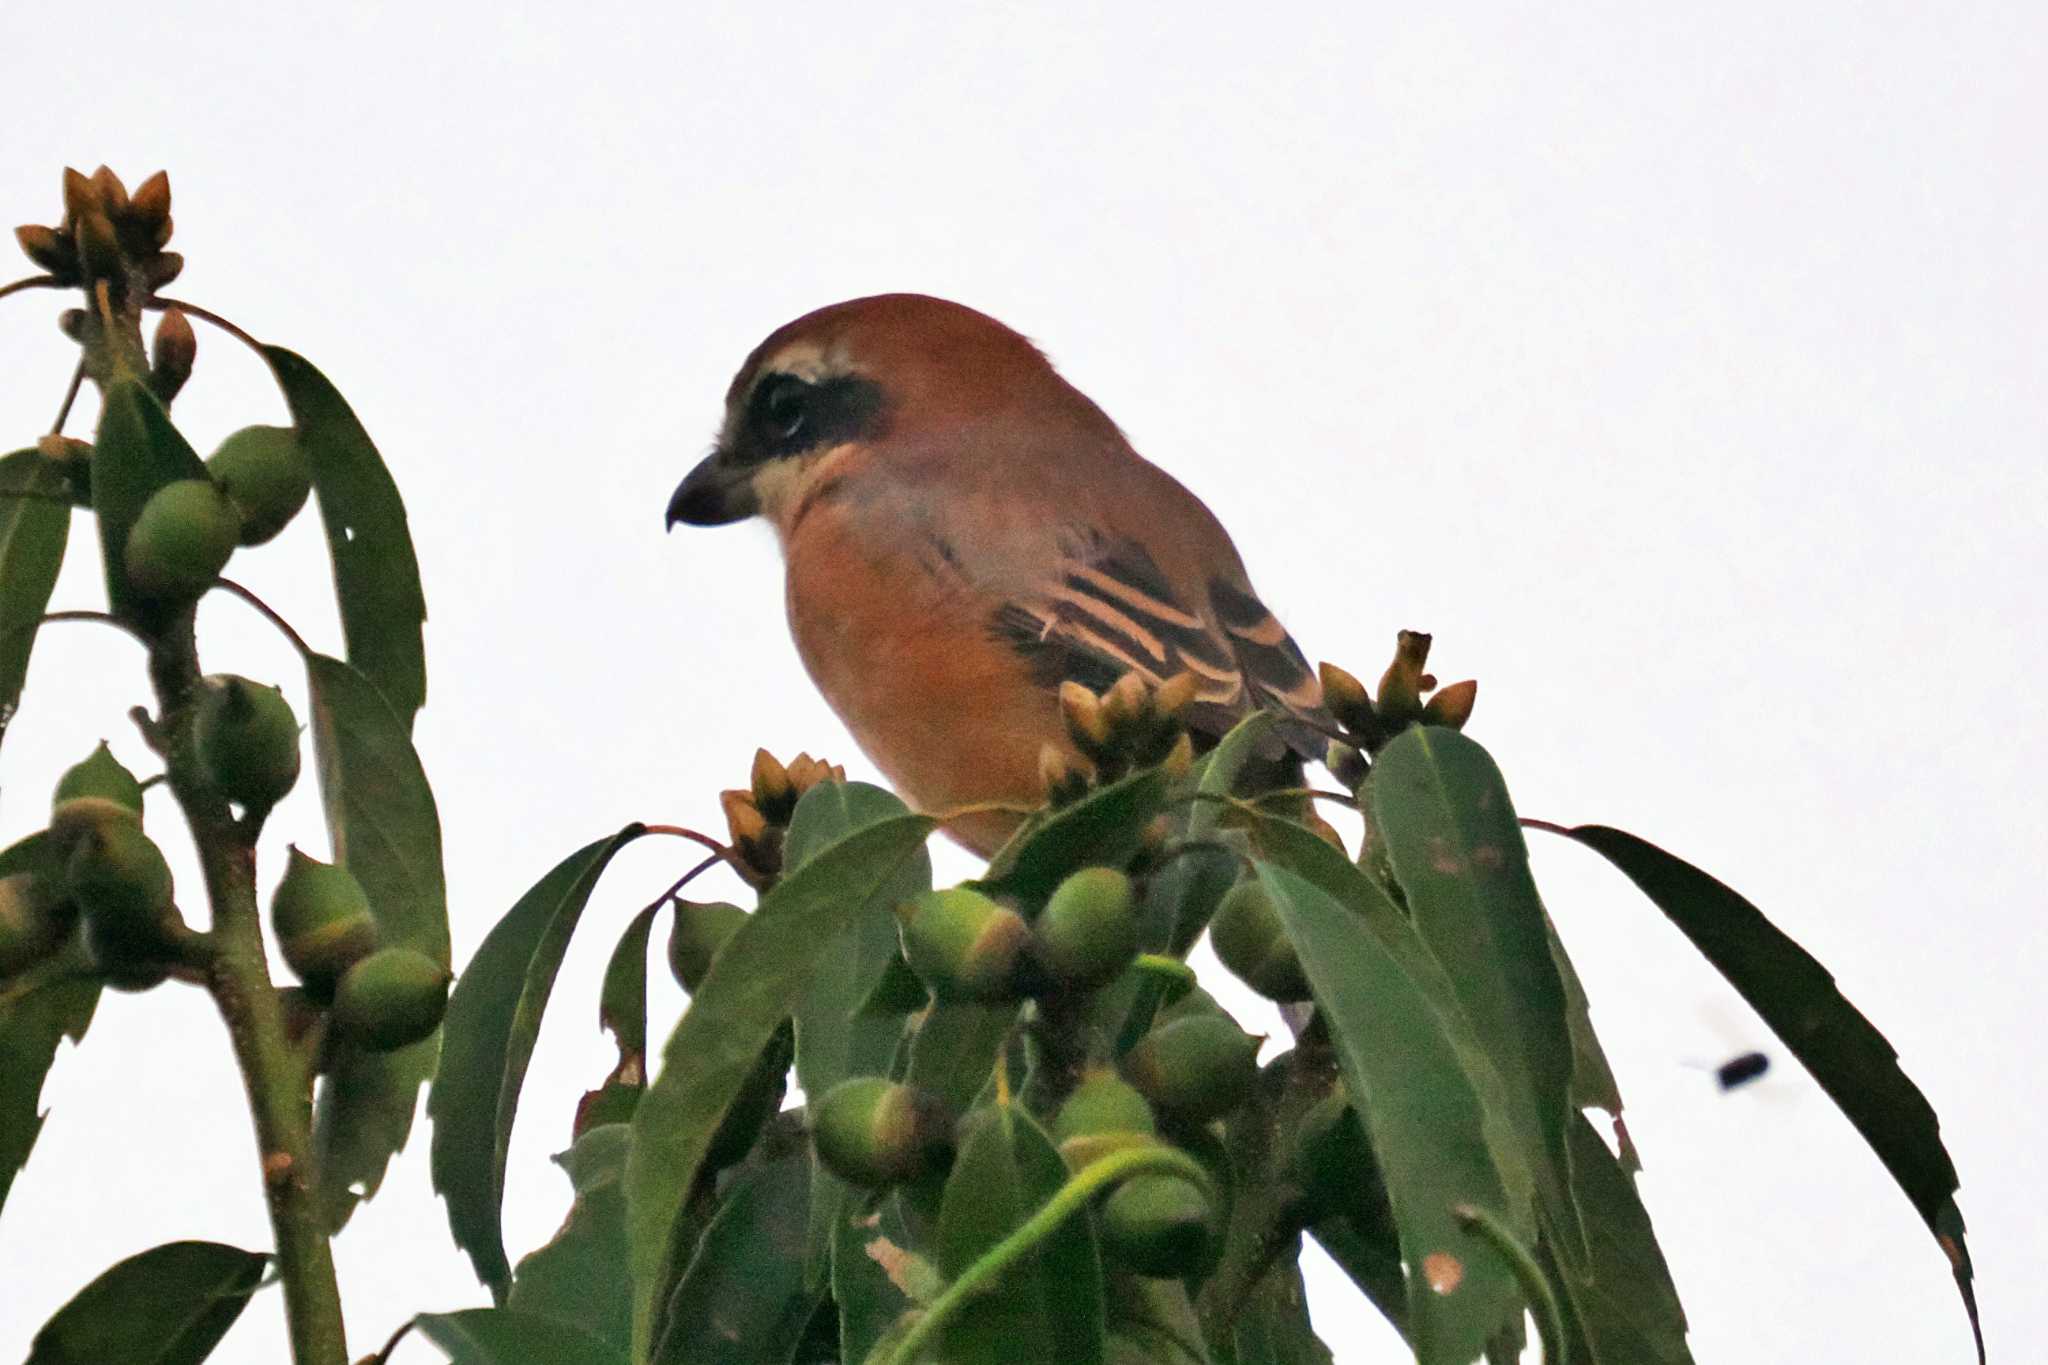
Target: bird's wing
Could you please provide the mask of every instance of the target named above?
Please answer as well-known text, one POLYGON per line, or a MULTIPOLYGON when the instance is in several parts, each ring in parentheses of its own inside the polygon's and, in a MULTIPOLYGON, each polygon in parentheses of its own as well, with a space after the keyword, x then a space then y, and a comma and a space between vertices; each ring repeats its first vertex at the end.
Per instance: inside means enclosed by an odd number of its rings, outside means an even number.
POLYGON ((1191 602, 1175 589, 1143 546, 1133 540, 1083 536, 1028 598, 1005 602, 990 621, 993 634, 1026 657, 1036 677, 1050 689, 1073 679, 1100 693, 1132 669, 1156 683, 1184 671, 1197 679, 1196 701, 1188 721, 1198 740, 1212 742, 1252 708, 1270 705, 1292 720, 1279 728, 1289 747, 1304 757, 1320 757, 1326 744, 1315 727, 1328 731, 1334 724, 1322 703, 1320 684, 1298 646, 1259 600, 1243 588, 1219 578, 1206 585, 1207 602, 1191 602))

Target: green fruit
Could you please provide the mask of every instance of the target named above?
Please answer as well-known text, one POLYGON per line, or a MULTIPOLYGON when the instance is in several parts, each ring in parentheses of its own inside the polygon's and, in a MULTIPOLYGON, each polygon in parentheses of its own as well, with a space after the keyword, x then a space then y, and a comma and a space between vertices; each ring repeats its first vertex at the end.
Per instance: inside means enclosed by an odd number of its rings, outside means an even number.
POLYGON ((901 939, 908 963, 940 999, 998 1001, 1017 998, 1020 962, 1031 937, 1030 927, 1021 916, 975 889, 961 887, 924 893, 899 909, 901 939))
POLYGON ((22 872, 0 878, 0 979, 4 979, 45 958, 56 948, 69 924, 61 892, 37 873, 22 872))
POLYGON ((1208 1256, 1214 1237, 1214 1215, 1209 1200, 1197 1186, 1179 1175, 1137 1175, 1121 1183, 1103 1203, 1098 1221, 1104 1255, 1147 1277, 1176 1277, 1197 1271, 1208 1256))
POLYGON ((376 1050, 389 1051, 429 1037, 438 1026, 445 1011, 451 974, 445 966, 427 955, 410 948, 390 947, 371 953, 346 970, 337 982, 330 1019, 337 1034, 376 1050))
POLYGON ((259 545, 277 536, 305 505, 311 488, 310 466, 292 428, 256 425, 231 433, 206 463, 209 474, 235 505, 241 515, 240 544, 247 546, 259 545))
POLYGON ((1150 1134, 1156 1133, 1156 1123, 1150 1105, 1140 1093, 1111 1070, 1104 1068, 1088 1072, 1069 1096, 1054 1119, 1052 1136, 1060 1141, 1079 1136, 1123 1132, 1150 1134))
POLYGON ((145 990, 161 981, 183 925, 174 906, 172 874, 161 852, 136 823, 119 819, 92 826, 79 835, 66 867, 66 889, 81 911, 86 949, 93 966, 117 989, 145 990))
POLYGON ((809 1124, 816 1153, 827 1168, 849 1182, 872 1188, 887 1188, 942 1168, 951 1160, 954 1144, 954 1119, 942 1101, 926 1092, 874 1075, 843 1080, 811 1105, 809 1124))
POLYGON ((1279 1002, 1297 1002, 1311 999, 1310 987, 1293 944, 1263 884, 1253 879, 1238 882, 1222 900, 1208 927, 1212 946, 1221 963, 1260 995, 1279 1002))
POLYGON ((130 583, 143 596, 178 601, 196 599, 215 581, 233 553, 240 530, 240 515, 222 491, 208 479, 185 479, 166 484, 147 500, 127 536, 125 562, 130 583))
POLYGON ((1246 1034, 1225 1015, 1191 1014, 1153 1028, 1123 1059, 1123 1075, 1155 1105, 1191 1122, 1205 1122, 1233 1111, 1251 1095, 1257 1083, 1257 1054, 1261 1040, 1246 1034))
POLYGON ((203 690, 194 719, 194 746, 204 780, 222 797, 249 810, 265 812, 293 788, 301 767, 298 721, 279 688, 261 685, 239 676, 223 674, 203 679, 203 690))
POLYGON ((1361 1120, 1342 1086, 1304 1113, 1295 1138, 1293 1160, 1295 1178, 1315 1210, 1331 1213, 1361 1212, 1383 1198, 1376 1160, 1361 1120))
POLYGON ((289 850, 287 869, 274 892, 271 904, 272 925, 287 964, 316 994, 331 991, 343 972, 377 949, 377 926, 361 884, 346 869, 313 859, 293 847, 289 850))
POLYGON ((702 903, 682 901, 677 903, 668 942, 668 959, 672 975, 685 991, 695 994, 718 951, 748 917, 748 912, 735 905, 719 902, 702 903))
POLYGON ((1033 925, 1036 958, 1061 985, 1078 990, 1098 987, 1114 979, 1133 961, 1138 949, 1134 894, 1129 876, 1111 867, 1089 867, 1073 873, 1056 888, 1033 925))
POLYGON ((53 794, 53 811, 61 810, 67 802, 82 799, 96 799, 111 802, 138 817, 143 813, 144 801, 142 786, 135 776, 113 756, 107 743, 103 740, 89 757, 73 766, 62 775, 53 794))

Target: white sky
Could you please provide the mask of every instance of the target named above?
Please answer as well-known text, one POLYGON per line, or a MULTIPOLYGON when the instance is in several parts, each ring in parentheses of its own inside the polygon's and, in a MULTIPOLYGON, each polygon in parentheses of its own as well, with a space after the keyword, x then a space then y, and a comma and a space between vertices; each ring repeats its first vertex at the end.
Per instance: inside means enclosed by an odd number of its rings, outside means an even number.
MULTIPOLYGON (((458 959, 556 857, 634 817, 710 825, 757 744, 827 753, 871 774, 802 674, 781 625, 779 565, 765 530, 660 533, 668 492, 706 446, 730 371, 770 328, 822 302, 893 288, 957 297, 1021 328, 1232 527, 1259 586, 1311 654, 1375 675, 1399 626, 1434 630, 1439 674, 1483 681, 1473 733, 1498 755, 1525 814, 1630 827, 1730 880, 1832 968, 1938 1107, 1959 1170, 1993 1359, 2019 1360, 2047 1264, 2039 1172, 2044 726, 2039 595, 2048 582, 2048 203, 2048 13, 2034 7, 1573 5, 1416 18, 1407 7, 1242 8, 943 5, 534 9, 113 3, 60 33, 47 5, 0 9, 10 116, 0 187, 6 222, 54 219, 60 166, 172 171, 185 295, 307 355, 339 384, 380 442, 408 498, 429 601, 430 702, 418 738, 442 808, 458 959)), ((1698 1068, 1768 1038, 1671 929, 1589 853, 1543 842, 1537 874, 1589 988, 1649 1166, 1643 1183, 1706 1361, 1969 1360, 1968 1334, 1942 1259, 1904 1198, 1796 1064, 1728 1098, 1698 1068)), ((176 1237, 268 1245, 238 1083, 207 1000, 171 989, 106 999, 80 1056, 59 1056, 42 1140, 0 1219, 0 1360, 18 1357, 44 1315, 115 1258, 176 1237)), ((667 846, 633 850, 599 892, 543 1033, 513 1154, 505 1222, 515 1255, 551 1234, 568 1188, 544 1157, 564 1144, 573 1099, 609 1067, 594 991, 614 935, 684 856, 667 846)), ((132 644, 70 626, 46 635, 1 767, 0 839, 38 828, 55 776, 103 735, 143 767, 126 708, 145 694, 132 644)), ((424 1116, 411 1149, 337 1245, 354 1351, 371 1351, 409 1313, 483 1302, 428 1187, 424 1116)), ((0 446, 24 445, 49 422, 71 365, 45 295, 0 304, 0 446)), ((283 416, 255 361, 202 330, 200 371, 176 413, 203 452, 233 427, 283 416)), ((338 641, 315 520, 233 566, 317 642, 338 641)), ((291 655, 234 602, 203 616, 205 661, 303 690, 291 655)), ((1398 1345, 1332 1273, 1315 1273, 1317 1319, 1341 1362, 1399 1360, 1398 1345)), ((281 1359, 280 1302, 266 1292, 216 1358, 281 1359)), ((326 848, 310 780, 273 819, 270 843, 326 848)), ((99 603, 84 520, 59 604, 99 603)))

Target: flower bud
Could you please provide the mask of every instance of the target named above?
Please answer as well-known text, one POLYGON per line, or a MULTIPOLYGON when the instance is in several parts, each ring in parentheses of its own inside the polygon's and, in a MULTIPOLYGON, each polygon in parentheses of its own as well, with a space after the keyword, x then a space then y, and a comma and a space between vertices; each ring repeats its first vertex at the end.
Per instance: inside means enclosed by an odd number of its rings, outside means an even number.
POLYGON ((1425 723, 1461 730, 1470 718, 1474 707, 1477 685, 1475 680, 1467 680, 1446 686, 1435 692, 1424 707, 1423 716, 1425 723))
POLYGON ((1184 781, 1192 774, 1195 756, 1192 736, 1183 729, 1178 735, 1160 765, 1169 780, 1176 783, 1184 781))
POLYGON ((163 312, 153 336, 149 382, 152 391, 166 405, 173 401, 190 377, 196 357, 196 334, 182 310, 171 307, 163 312))
POLYGON ((747 918, 747 912, 736 905, 720 902, 705 903, 677 901, 666 951, 672 976, 685 991, 695 994, 718 951, 747 918))
POLYGON ((66 890, 82 914, 88 957, 110 985, 127 990, 147 989, 165 979, 164 967, 184 926, 173 904, 173 876, 160 850, 142 831, 139 823, 116 819, 88 827, 79 837, 66 865, 66 890))
POLYGON ((1151 688, 1144 675, 1134 669, 1125 673, 1102 697, 1101 709, 1104 722, 1113 740, 1129 735, 1146 712, 1151 688))
POLYGON ((301 768, 298 722, 280 689, 233 675, 214 675, 204 680, 194 719, 194 746, 203 777, 218 794, 248 810, 265 812, 293 788, 301 768))
POLYGON ((1194 701, 1198 682, 1192 672, 1182 671, 1161 682, 1152 694, 1151 708, 1158 716, 1178 722, 1184 718, 1184 714, 1194 701))
POLYGON ((1103 1203, 1097 1220, 1104 1256, 1146 1277, 1177 1277, 1197 1272, 1210 1254, 1216 1231, 1214 1210, 1202 1189, 1181 1176, 1166 1174, 1141 1174, 1121 1182, 1103 1203))
POLYGON ((1257 1054, 1261 1040, 1244 1033, 1233 1020, 1222 1014, 1194 1013, 1182 1015, 1154 1028, 1125 1055, 1121 1070, 1128 1081, 1153 1104, 1191 1122, 1205 1122, 1233 1111, 1251 1095, 1257 1082, 1257 1054))
POLYGON ((1330 662, 1323 662, 1318 669, 1325 705, 1342 727, 1365 736, 1374 736, 1378 729, 1372 702, 1363 684, 1350 672, 1330 662))
POLYGON ((289 849, 287 869, 274 892, 271 903, 272 926, 287 964, 317 997, 325 999, 345 971, 377 949, 378 929, 365 894, 358 880, 344 868, 311 858, 293 846, 289 849))
POLYGON ((750 775, 750 784, 753 803, 769 824, 787 825, 799 798, 789 770, 765 748, 757 748, 750 775))
POLYGON ((75 243, 69 234, 56 229, 29 223, 15 228, 17 241, 25 255, 37 266, 52 276, 61 284, 76 284, 82 276, 75 243))
POLYGON ((123 257, 111 219, 102 209, 94 208, 78 217, 73 229, 81 264, 87 277, 94 279, 119 278, 123 269, 123 257))
POLYGON ((130 196, 128 208, 128 220, 148 230, 147 244, 153 249, 161 247, 169 235, 167 229, 170 221, 171 193, 167 172, 159 170, 137 186, 130 196), (160 231, 164 233, 162 237, 155 235, 160 231))
POLYGON ((153 294, 170 284, 182 273, 184 257, 178 252, 161 251, 140 262, 139 270, 146 288, 153 294))
POLYGON ((1018 966, 1031 937, 1031 928, 1020 915, 972 888, 960 887, 924 893, 899 908, 900 936, 909 965, 938 998, 999 1001, 1017 998, 1018 966))
POLYGON ((1085 759, 1078 759, 1053 742, 1048 741, 1041 746, 1039 761, 1040 777, 1044 784, 1047 803, 1056 807, 1072 804, 1087 793, 1093 768, 1085 759))
POLYGON ((847 1181, 869 1188, 886 1188, 943 1168, 952 1158, 955 1126, 953 1116, 935 1095, 876 1076, 859 1076, 840 1082, 812 1103, 808 1122, 817 1155, 826 1168, 847 1181))
POLYGON ((428 1037, 438 1027, 446 1007, 451 972, 434 958, 411 948, 389 946, 363 957, 343 973, 335 988, 331 1017, 332 1026, 340 1036, 380 1051, 390 1051, 428 1037))
POLYGON ((1101 756, 1110 740, 1109 727, 1099 699, 1094 692, 1078 681, 1068 680, 1061 683, 1058 694, 1065 728, 1077 748, 1090 757, 1101 756))
POLYGON ((1237 882, 1222 900, 1208 925, 1212 948, 1225 967, 1263 997, 1283 1003, 1309 1000, 1311 993, 1298 954, 1264 885, 1253 878, 1237 882))
POLYGON ((1398 633, 1396 656, 1380 680, 1376 714, 1385 725, 1397 728, 1417 719, 1422 712, 1421 694, 1434 686, 1434 679, 1424 672, 1432 637, 1425 633, 1402 630, 1398 633))
MULTIPOLYGON (((230 434, 206 462, 208 472, 241 516, 239 543, 248 547, 266 543, 282 531, 306 504, 311 488, 311 469, 293 428, 255 424, 230 434)), ((167 320, 177 310, 166 311, 167 320)))
POLYGON ((116 174, 107 165, 101 164, 90 178, 92 187, 99 206, 110 218, 117 218, 126 214, 130 206, 130 200, 125 186, 116 174))
POLYGON ((107 743, 103 740, 86 759, 68 769, 60 778, 53 793, 52 824, 68 831, 112 813, 125 814, 139 820, 144 808, 143 788, 133 774, 113 756, 107 743), (73 806, 74 802, 101 803, 97 805, 73 806))
POLYGON ((222 491, 208 479, 182 479, 158 489, 145 504, 127 536, 125 562, 130 583, 144 596, 173 601, 194 600, 210 587, 233 554, 240 532, 240 516, 222 491))
POLYGON ((1089 867, 1071 874, 1056 888, 1032 925, 1033 950, 1037 960, 1062 987, 1084 990, 1101 986, 1116 978, 1130 965, 1138 950, 1134 892, 1128 875, 1110 867, 1089 867))
POLYGON ((97 195, 90 178, 70 167, 63 170, 62 191, 66 225, 70 226, 83 215, 97 208, 97 195))

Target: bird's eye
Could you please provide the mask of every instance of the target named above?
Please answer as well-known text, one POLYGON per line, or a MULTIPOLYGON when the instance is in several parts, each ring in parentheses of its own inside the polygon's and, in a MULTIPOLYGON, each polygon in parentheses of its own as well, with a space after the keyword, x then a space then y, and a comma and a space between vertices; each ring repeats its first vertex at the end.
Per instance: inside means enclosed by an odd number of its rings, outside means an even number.
POLYGON ((770 378, 756 398, 757 411, 760 415, 761 434, 773 443, 784 444, 798 440, 803 435, 810 416, 810 401, 814 386, 794 376, 778 375, 770 378))

